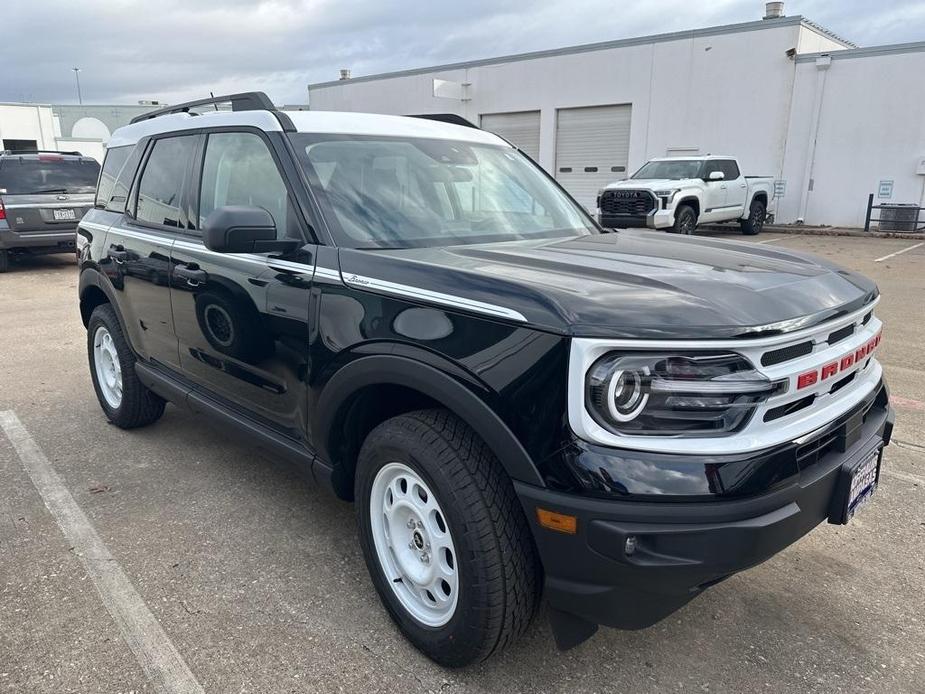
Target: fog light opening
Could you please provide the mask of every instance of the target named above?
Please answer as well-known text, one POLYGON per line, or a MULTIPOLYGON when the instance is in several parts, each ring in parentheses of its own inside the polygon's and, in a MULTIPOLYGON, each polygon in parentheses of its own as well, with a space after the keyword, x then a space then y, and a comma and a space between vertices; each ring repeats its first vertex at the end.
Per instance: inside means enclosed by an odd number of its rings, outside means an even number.
POLYGON ((629 556, 633 555, 636 551, 637 547, 637 540, 635 536, 627 536, 625 543, 625 555, 629 556))

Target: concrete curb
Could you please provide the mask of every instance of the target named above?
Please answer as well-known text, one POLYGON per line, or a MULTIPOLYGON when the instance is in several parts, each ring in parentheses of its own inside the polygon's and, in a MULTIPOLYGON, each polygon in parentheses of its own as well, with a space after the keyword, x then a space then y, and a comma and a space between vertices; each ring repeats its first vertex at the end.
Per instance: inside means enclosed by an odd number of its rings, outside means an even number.
MULTIPOLYGON (((855 229, 798 225, 764 225, 762 234, 772 233, 804 235, 856 237, 883 239, 898 239, 925 240, 925 233, 914 232, 884 232, 874 231, 866 232, 860 229, 855 229)), ((722 224, 706 224, 698 226, 699 229, 711 231, 729 231, 736 234, 740 233, 737 226, 722 224)))

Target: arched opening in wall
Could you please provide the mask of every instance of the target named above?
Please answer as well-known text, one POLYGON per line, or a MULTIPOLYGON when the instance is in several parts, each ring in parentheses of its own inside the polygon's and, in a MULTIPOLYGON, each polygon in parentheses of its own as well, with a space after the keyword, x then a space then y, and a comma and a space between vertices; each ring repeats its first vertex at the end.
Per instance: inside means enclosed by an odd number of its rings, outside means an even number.
POLYGON ((82 117, 74 125, 70 137, 82 139, 95 139, 105 142, 109 140, 111 134, 108 128, 103 122, 96 118, 92 117, 82 117))

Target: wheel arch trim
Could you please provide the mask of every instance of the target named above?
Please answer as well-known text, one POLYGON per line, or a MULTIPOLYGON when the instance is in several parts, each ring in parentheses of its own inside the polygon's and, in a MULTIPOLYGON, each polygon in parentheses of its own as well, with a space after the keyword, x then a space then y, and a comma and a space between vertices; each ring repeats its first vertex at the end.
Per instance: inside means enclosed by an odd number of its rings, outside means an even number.
POLYGON ((392 385, 410 388, 440 403, 470 426, 489 447, 512 479, 526 483, 546 487, 543 479, 529 455, 504 421, 481 399, 457 380, 437 369, 414 359, 390 355, 372 355, 358 358, 344 366, 331 377, 318 400, 312 427, 318 453, 324 464, 331 464, 331 445, 337 418, 350 398, 364 388, 379 385, 392 385))

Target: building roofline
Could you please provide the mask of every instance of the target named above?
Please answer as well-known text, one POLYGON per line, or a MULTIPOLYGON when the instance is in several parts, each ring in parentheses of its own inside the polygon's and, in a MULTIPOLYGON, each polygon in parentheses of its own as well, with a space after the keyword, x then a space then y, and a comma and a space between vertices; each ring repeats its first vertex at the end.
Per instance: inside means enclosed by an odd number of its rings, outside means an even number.
POLYGON ((801 21, 802 26, 813 30, 829 38, 842 44, 846 48, 853 49, 859 47, 855 43, 843 38, 825 27, 802 16, 801 21))
POLYGON ((800 15, 795 15, 768 20, 762 20, 629 38, 551 49, 409 69, 355 77, 345 80, 334 80, 308 84, 308 89, 342 86, 346 84, 396 78, 415 75, 486 66, 504 63, 575 54, 625 47, 769 29, 785 26, 805 26, 843 44, 848 48, 854 47, 854 44, 840 38, 832 32, 806 19, 800 15))
POLYGON ((796 57, 796 62, 800 63, 811 62, 822 56, 829 56, 833 59, 847 59, 920 52, 925 51, 925 41, 914 42, 855 48, 830 52, 821 52, 801 54, 796 57))

